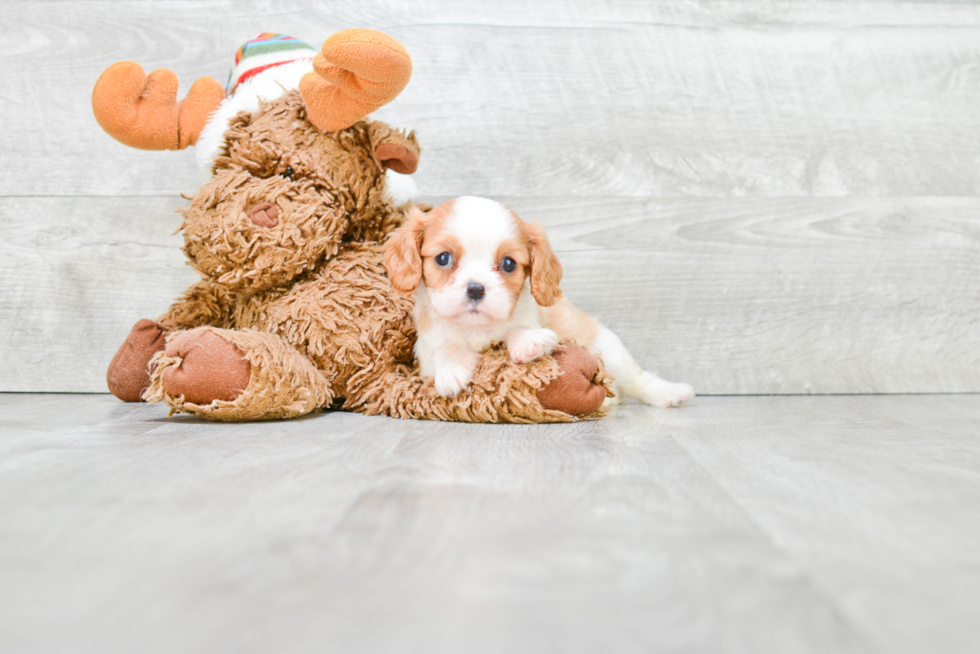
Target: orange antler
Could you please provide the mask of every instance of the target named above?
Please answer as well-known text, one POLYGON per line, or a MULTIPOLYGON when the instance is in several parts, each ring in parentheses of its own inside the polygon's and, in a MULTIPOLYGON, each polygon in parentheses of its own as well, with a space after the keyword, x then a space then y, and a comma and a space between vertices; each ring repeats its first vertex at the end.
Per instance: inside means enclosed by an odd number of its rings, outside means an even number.
POLYGON ((195 143, 209 116, 226 95, 219 82, 208 76, 195 81, 184 100, 178 103, 176 99, 178 84, 177 76, 168 69, 153 70, 147 77, 140 65, 131 61, 123 61, 112 65, 103 72, 93 89, 92 104, 96 119, 105 131, 115 139, 132 147, 149 150, 182 149, 195 143))
POLYGON ((314 71, 303 76, 300 88, 310 122, 322 131, 335 131, 349 127, 368 114, 394 99, 408 83, 412 70, 411 58, 405 48, 396 40, 380 32, 366 29, 351 29, 336 33, 325 41, 320 53, 314 59, 314 71))

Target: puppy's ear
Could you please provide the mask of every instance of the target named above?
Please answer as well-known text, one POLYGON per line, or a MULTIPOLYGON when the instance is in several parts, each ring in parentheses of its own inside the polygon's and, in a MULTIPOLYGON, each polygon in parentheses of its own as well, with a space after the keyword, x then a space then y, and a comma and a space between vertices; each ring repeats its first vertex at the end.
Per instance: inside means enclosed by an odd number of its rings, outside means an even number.
POLYGON ((562 266, 555 255, 543 230, 537 223, 524 224, 524 231, 527 236, 531 251, 531 294, 540 306, 551 306, 556 303, 561 296, 560 282, 562 277, 562 266))
POLYGON ((394 289, 402 293, 410 293, 418 287, 422 278, 422 262, 420 251, 422 232, 425 215, 419 208, 413 208, 407 213, 405 223, 393 232, 383 246, 383 255, 389 278, 394 289))

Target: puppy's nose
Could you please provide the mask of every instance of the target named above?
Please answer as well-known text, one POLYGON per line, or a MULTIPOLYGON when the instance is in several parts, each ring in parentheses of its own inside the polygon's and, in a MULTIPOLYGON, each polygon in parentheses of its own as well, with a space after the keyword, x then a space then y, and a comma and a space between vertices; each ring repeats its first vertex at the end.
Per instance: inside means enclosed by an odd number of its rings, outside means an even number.
POLYGON ((478 301, 482 299, 485 293, 485 289, 484 286, 476 282, 468 282, 466 289, 466 294, 471 300, 478 301))

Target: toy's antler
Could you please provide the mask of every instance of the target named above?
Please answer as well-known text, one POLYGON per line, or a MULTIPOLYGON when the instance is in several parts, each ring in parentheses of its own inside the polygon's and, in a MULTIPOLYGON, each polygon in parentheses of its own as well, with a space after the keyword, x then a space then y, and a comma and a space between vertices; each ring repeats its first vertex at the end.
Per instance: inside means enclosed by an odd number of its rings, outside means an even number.
POLYGON ((226 95, 219 82, 210 77, 203 77, 195 81, 184 100, 178 103, 176 99, 178 79, 172 71, 165 69, 154 70, 147 76, 140 65, 131 61, 123 61, 112 65, 103 72, 93 89, 92 104, 96 119, 105 131, 119 141, 132 147, 149 150, 182 149, 195 143, 209 116, 226 95))
POLYGON ((394 99, 408 83, 412 70, 411 58, 405 48, 396 40, 380 32, 364 29, 351 29, 336 33, 325 41, 320 53, 314 59, 314 72, 305 74, 300 83, 300 89, 310 122, 322 131, 335 131, 349 127, 368 114, 394 99))

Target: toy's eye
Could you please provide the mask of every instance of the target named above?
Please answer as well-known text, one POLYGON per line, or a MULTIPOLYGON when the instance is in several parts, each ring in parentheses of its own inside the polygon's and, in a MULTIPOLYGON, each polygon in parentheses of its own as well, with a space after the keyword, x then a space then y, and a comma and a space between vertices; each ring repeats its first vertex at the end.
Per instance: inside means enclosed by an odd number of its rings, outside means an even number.
POLYGON ((447 252, 443 252, 435 257, 435 261, 437 265, 441 267, 445 267, 451 264, 453 259, 451 253, 447 252))
POLYGON ((510 257, 504 257, 501 264, 501 269, 505 272, 510 273, 516 270, 517 264, 515 260, 510 257))
POLYGON ((285 178, 292 180, 295 174, 294 169, 290 166, 287 165, 286 170, 280 175, 285 178))

